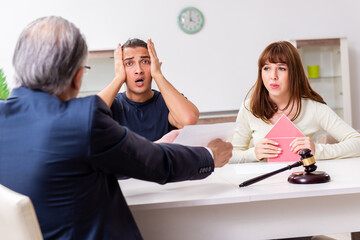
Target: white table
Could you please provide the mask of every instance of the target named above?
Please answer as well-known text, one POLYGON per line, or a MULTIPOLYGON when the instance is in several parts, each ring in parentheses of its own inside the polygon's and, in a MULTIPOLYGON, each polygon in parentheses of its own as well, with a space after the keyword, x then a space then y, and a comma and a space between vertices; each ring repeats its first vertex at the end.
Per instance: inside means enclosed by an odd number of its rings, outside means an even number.
MULTIPOLYGON (((301 185, 288 183, 287 179, 291 171, 286 171, 254 184, 243 188, 237 187, 240 183, 251 178, 285 166, 289 163, 268 163, 238 164, 228 165, 215 171, 212 175, 203 180, 174 183, 163 185, 132 179, 118 181, 121 187, 132 212, 145 240, 207 239, 267 239, 317 235, 335 233, 360 231, 360 158, 321 161, 317 161, 318 170, 326 171, 332 177, 330 182, 321 184, 301 185)), ((304 167, 297 167, 294 171, 302 171, 304 167)))

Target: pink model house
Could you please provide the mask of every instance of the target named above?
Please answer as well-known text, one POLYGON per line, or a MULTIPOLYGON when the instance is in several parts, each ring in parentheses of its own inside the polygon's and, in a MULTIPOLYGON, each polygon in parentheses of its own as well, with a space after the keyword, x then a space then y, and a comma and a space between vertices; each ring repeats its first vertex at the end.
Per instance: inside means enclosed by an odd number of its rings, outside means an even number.
POLYGON ((270 139, 280 144, 278 145, 282 150, 278 157, 274 158, 269 158, 267 162, 292 162, 299 161, 300 157, 297 153, 293 153, 290 148, 290 143, 297 137, 304 137, 303 133, 283 114, 264 138, 270 139))

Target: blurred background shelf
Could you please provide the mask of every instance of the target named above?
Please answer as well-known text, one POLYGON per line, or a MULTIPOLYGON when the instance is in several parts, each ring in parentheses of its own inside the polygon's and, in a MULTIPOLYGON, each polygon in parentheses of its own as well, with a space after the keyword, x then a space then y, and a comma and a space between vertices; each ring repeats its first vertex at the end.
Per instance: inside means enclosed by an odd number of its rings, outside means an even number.
POLYGON ((305 71, 308 75, 307 66, 318 65, 319 67, 319 77, 315 78, 309 78, 310 83, 314 90, 320 94, 328 105, 330 107, 343 119, 352 126, 351 96, 350 87, 349 60, 347 38, 327 38, 325 39, 298 39, 290 40, 295 47, 297 47, 301 57, 305 71))

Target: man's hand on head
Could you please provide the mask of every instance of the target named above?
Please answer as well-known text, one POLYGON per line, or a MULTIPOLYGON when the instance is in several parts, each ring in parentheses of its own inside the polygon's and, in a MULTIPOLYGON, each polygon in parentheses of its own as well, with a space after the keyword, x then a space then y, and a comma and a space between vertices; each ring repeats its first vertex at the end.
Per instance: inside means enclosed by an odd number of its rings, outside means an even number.
POLYGON ((124 65, 123 60, 122 48, 120 43, 119 42, 118 46, 114 52, 115 71, 115 78, 119 78, 118 79, 122 85, 126 80, 126 74, 124 65))
POLYGON ((148 51, 150 56, 151 64, 151 74, 155 81, 159 75, 162 75, 161 68, 161 64, 162 64, 159 60, 155 49, 154 44, 151 39, 148 39, 147 43, 148 47, 148 51))
POLYGON ((228 142, 224 142, 224 141, 218 138, 213 140, 208 143, 207 147, 210 148, 213 154, 214 162, 215 167, 221 167, 228 163, 230 159, 232 156, 232 152, 233 148, 232 144, 228 142))

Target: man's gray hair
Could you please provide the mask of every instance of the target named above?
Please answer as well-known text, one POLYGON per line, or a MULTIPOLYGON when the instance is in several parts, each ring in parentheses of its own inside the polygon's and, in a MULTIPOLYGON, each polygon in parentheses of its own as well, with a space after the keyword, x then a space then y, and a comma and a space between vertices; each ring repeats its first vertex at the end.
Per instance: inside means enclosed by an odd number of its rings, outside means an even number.
POLYGON ((31 23, 23 30, 17 42, 13 58, 13 65, 15 70, 14 79, 16 84, 33 89, 38 89, 55 95, 59 95, 68 87, 77 71, 84 65, 87 58, 88 50, 85 39, 78 28, 72 23, 63 18, 55 16, 50 16, 37 19, 31 23))

